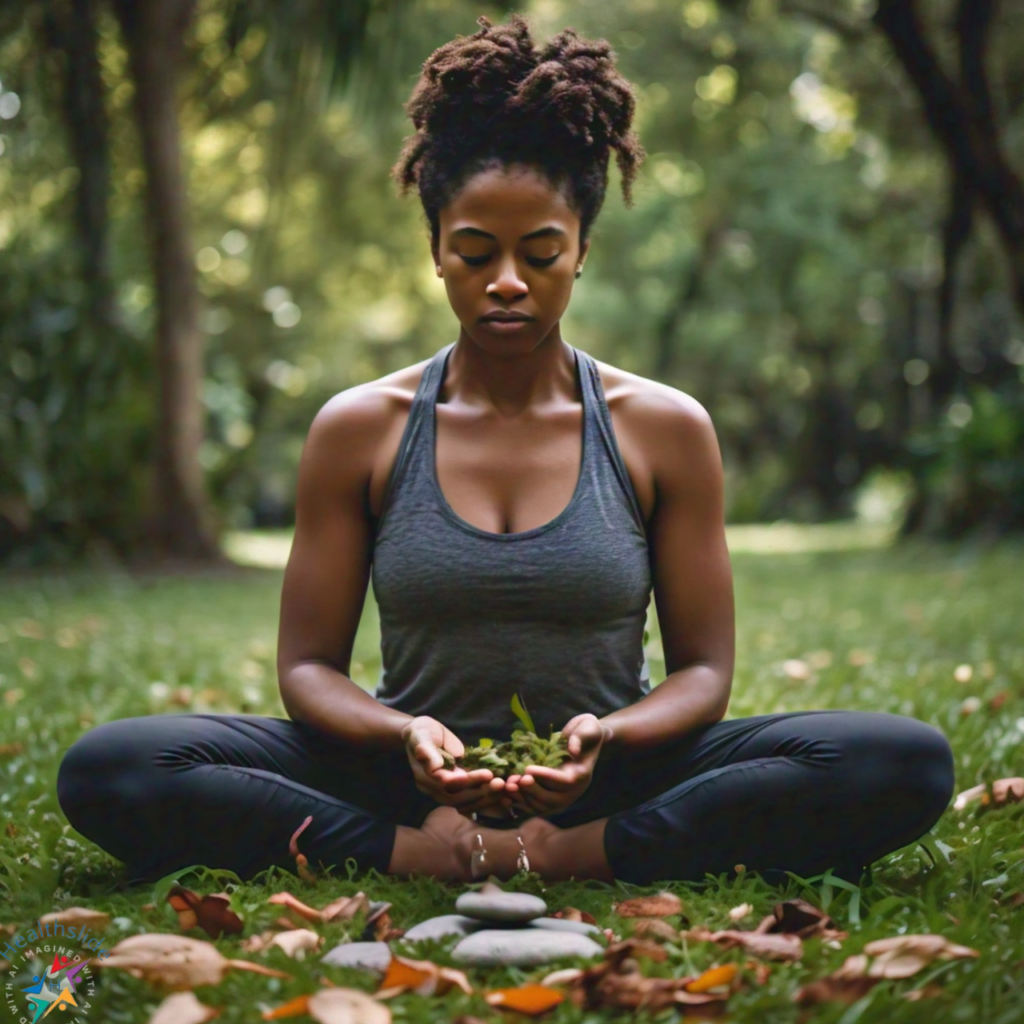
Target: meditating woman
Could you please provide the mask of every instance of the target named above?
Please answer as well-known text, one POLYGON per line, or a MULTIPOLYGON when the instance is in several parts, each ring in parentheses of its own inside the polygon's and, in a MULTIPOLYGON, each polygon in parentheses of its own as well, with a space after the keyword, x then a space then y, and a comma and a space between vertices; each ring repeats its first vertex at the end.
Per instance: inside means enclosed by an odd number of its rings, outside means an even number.
POLYGON ((733 673, 734 615, 719 449, 707 412, 687 394, 597 361, 561 337, 560 321, 585 264, 614 148, 626 200, 644 153, 631 127, 635 99, 606 42, 584 40, 570 29, 538 48, 520 16, 441 46, 427 61, 407 107, 416 128, 394 170, 403 190, 417 187, 429 227, 431 252, 458 323, 458 337, 428 360, 336 395, 315 418, 300 464, 294 542, 283 585, 278 662, 281 697, 289 718, 185 713, 113 721, 92 729, 69 749, 59 770, 58 800, 71 823, 146 881, 197 862, 249 877, 273 864, 294 868, 288 838, 310 816, 299 845, 311 863, 468 881, 481 848, 486 872, 511 876, 524 849, 531 867, 547 879, 696 880, 743 866, 772 878, 788 869, 806 876, 831 868, 855 881, 872 861, 922 836, 944 812, 953 789, 952 751, 940 731, 915 719, 885 713, 819 710, 725 720, 733 673), (483 736, 506 740, 517 725, 509 704, 520 693, 540 730, 562 729, 572 756, 559 768, 532 766, 509 779, 445 764, 483 736), (383 674, 375 696, 351 682, 350 657, 371 571, 381 618, 383 674), (668 676, 650 689, 642 635, 653 588, 668 676))

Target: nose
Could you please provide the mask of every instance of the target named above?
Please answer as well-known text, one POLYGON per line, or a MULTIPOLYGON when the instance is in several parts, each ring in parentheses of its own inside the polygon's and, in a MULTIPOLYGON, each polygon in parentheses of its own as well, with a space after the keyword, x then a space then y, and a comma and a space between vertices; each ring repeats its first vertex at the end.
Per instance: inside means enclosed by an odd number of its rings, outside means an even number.
POLYGON ((528 290, 527 286, 518 275, 515 259, 511 257, 499 261, 497 276, 486 288, 486 293, 507 302, 526 294, 528 290))

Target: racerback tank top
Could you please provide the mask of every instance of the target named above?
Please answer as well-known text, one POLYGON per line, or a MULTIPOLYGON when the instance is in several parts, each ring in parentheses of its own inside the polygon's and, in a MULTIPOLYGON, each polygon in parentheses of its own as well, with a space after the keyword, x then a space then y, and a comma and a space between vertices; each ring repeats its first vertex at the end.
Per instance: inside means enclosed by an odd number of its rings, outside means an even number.
POLYGON ((484 736, 504 741, 519 726, 509 704, 518 691, 542 736, 561 728, 575 715, 588 711, 600 717, 642 698, 650 689, 643 637, 652 584, 643 517, 618 447, 596 364, 589 355, 573 347, 583 407, 582 460, 576 489, 567 507, 551 521, 526 531, 503 534, 484 531, 463 520, 450 508, 437 480, 435 454, 436 405, 454 341, 428 361, 414 398, 375 530, 371 581, 379 608, 383 670, 375 695, 380 702, 409 714, 434 716, 470 746, 484 736))

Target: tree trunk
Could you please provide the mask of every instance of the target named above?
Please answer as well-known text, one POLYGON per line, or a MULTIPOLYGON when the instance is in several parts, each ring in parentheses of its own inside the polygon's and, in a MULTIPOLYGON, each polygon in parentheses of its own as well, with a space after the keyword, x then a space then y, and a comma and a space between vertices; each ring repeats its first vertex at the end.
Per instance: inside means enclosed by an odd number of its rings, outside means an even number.
POLYGON ((47 5, 44 22, 47 44, 64 57, 64 76, 61 85, 62 101, 70 149, 80 174, 76 195, 75 214, 78 240, 82 256, 82 273, 88 292, 90 320, 101 333, 120 329, 120 321, 115 300, 110 265, 108 226, 108 202, 110 175, 107 117, 104 102, 104 91, 97 52, 98 35, 95 22, 94 0, 55 1, 47 5))
POLYGON ((159 382, 159 410, 155 472, 155 506, 152 523, 154 543, 162 554, 178 557, 208 559, 220 555, 198 452, 203 435, 204 417, 200 391, 203 377, 203 338, 199 324, 199 302, 188 223, 186 190, 180 150, 176 88, 179 67, 184 51, 184 36, 195 12, 195 0, 117 0, 115 7, 126 39, 135 87, 135 109, 146 176, 146 203, 152 248, 152 263, 157 309, 157 362, 159 382))
POLYGON ((941 66, 924 33, 914 0, 879 0, 873 21, 885 34, 922 99, 924 115, 950 162, 952 173, 960 175, 991 216, 1006 251, 1015 301, 1024 315, 1024 187, 1003 154, 993 118, 984 69, 985 45, 998 0, 962 0, 955 23, 961 47, 963 84, 958 87, 941 66))

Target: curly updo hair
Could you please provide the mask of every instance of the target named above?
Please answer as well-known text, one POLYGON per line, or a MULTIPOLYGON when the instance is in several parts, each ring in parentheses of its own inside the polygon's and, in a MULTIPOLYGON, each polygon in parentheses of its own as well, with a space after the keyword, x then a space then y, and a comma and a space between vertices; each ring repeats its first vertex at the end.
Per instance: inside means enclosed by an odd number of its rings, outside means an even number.
POLYGON ((609 151, 615 148, 625 205, 632 205, 631 186, 645 153, 631 126, 635 109, 634 88, 615 69, 615 54, 607 40, 587 40, 568 27, 538 50, 523 16, 511 14, 507 25, 494 26, 484 15, 476 20, 482 29, 468 37, 459 36, 435 50, 424 63, 421 75, 405 107, 417 131, 406 139, 399 159, 392 169, 402 195, 417 186, 435 247, 439 239, 439 210, 453 200, 470 176, 489 167, 525 164, 541 171, 564 195, 581 222, 581 246, 585 241, 606 195, 609 151))

